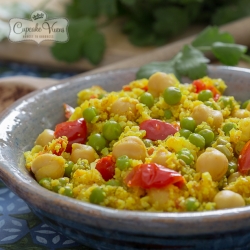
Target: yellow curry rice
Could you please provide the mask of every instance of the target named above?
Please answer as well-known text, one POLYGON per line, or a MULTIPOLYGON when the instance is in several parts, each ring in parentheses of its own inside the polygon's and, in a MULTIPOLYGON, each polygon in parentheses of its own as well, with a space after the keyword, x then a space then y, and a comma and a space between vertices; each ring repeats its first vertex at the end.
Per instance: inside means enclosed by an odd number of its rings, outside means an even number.
POLYGON ((250 106, 246 103, 242 106, 231 96, 222 95, 227 86, 222 79, 212 79, 207 77, 183 84, 178 81, 174 75, 157 72, 148 79, 136 80, 124 86, 122 90, 115 92, 108 92, 97 86, 82 90, 78 94, 78 105, 73 112, 66 111, 67 120, 58 125, 53 129, 46 129, 37 137, 34 148, 24 153, 26 160, 26 167, 43 187, 51 191, 83 201, 117 209, 136 210, 158 212, 170 212, 203 211, 244 206, 250 204, 250 177, 248 173, 246 154, 250 137, 250 106))

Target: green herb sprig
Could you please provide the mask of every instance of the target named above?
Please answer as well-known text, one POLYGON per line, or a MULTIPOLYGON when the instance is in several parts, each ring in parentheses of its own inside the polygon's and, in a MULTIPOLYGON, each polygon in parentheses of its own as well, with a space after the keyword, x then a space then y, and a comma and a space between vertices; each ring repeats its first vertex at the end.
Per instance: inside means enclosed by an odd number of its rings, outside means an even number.
MULTIPOLYGON (((65 8, 66 12, 66 16, 69 20, 69 36, 71 41, 64 44, 55 43, 52 48, 52 54, 56 59, 70 63, 78 60, 81 58, 87 58, 92 64, 97 65, 103 58, 106 48, 105 37, 101 30, 102 25, 108 25, 116 18, 121 18, 125 21, 120 27, 123 32, 127 34, 129 41, 136 46, 157 46, 165 44, 173 37, 180 34, 186 30, 190 25, 198 23, 204 25, 221 25, 236 20, 245 16, 250 15, 250 4, 249 0, 186 0, 90 0, 71 0, 65 8), (80 32, 75 34, 76 28, 80 32), (100 23, 100 19, 105 21, 100 23)), ((183 54, 194 53, 186 48, 183 54)), ((212 49, 215 51, 217 47, 212 49)))
POLYGON ((238 64, 240 59, 250 62, 250 57, 246 55, 247 47, 239 44, 235 44, 233 36, 227 32, 221 32, 218 27, 209 26, 204 30, 195 38, 191 44, 184 45, 181 51, 176 54, 171 60, 162 62, 153 62, 145 65, 140 68, 137 73, 136 78, 148 78, 154 73, 158 71, 169 73, 173 73, 179 78, 182 76, 186 76, 192 79, 200 78, 207 74, 207 65, 210 61, 204 54, 205 52, 209 52, 213 54, 222 64, 230 66, 234 66, 238 64))

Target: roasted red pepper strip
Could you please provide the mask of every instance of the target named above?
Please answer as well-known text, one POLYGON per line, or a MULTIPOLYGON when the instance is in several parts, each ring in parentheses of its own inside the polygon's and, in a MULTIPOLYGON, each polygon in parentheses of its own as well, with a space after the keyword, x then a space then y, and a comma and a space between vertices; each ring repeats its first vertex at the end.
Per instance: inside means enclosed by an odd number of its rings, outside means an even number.
POLYGON ((172 125, 163 121, 155 119, 148 119, 150 120, 146 120, 140 124, 140 130, 144 130, 146 131, 146 135, 145 138, 155 141, 156 140, 162 140, 166 139, 169 135, 173 135, 179 130, 172 125))
POLYGON ((113 178, 115 173, 115 162, 113 161, 112 156, 106 156, 97 161, 96 168, 100 173, 105 181, 107 181, 113 178))
POLYGON ((241 174, 246 175, 247 175, 250 169, 250 141, 248 141, 245 145, 241 151, 241 152, 238 159, 238 170, 241 174))
POLYGON ((56 138, 60 137, 65 136, 68 138, 68 144, 66 150, 66 152, 71 152, 73 142, 74 143, 79 143, 83 144, 86 142, 87 136, 87 128, 86 121, 82 118, 74 121, 69 121, 61 123, 56 125, 54 134, 56 138))
POLYGON ((154 188, 162 188, 167 186, 171 184, 173 184, 180 188, 184 185, 185 181, 184 177, 182 175, 175 171, 164 167, 158 164, 154 163, 150 163, 148 164, 142 164, 138 165, 132 169, 132 170, 127 176, 125 179, 125 183, 130 187, 140 187, 145 189, 154 188))

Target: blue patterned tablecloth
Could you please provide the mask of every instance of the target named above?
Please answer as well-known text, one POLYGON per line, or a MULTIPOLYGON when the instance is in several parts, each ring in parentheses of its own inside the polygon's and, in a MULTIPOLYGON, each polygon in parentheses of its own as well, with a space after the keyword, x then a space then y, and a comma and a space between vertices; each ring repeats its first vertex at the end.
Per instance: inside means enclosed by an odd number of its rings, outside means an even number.
MULTIPOLYGON (((90 249, 60 234, 44 223, 36 216, 32 212, 24 201, 17 196, 9 189, 8 189, 0 179, 0 250, 42 250, 47 249, 56 250, 61 249, 74 250, 78 249, 85 250, 90 249)), ((22 65, 16 63, 6 64, 0 62, 0 77, 23 75, 42 77, 48 77, 56 79, 63 79, 74 75, 76 73, 54 72, 49 72, 45 70, 41 71, 36 66, 22 65)))

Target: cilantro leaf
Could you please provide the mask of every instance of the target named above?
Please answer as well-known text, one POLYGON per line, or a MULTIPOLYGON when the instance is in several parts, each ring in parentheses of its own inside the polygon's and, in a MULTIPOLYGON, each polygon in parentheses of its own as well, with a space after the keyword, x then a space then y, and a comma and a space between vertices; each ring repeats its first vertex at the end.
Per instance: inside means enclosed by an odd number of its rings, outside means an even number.
POLYGON ((136 0, 120 0, 121 3, 125 5, 132 6, 136 4, 136 0))
POLYGON ((234 44, 228 44, 220 42, 214 42, 212 46, 212 51, 216 58, 220 60, 223 64, 232 66, 237 65, 242 55, 246 53, 247 49, 247 47, 242 45, 234 44))
POLYGON ((192 44, 194 47, 207 46, 211 46, 214 42, 233 43, 234 43, 234 39, 232 35, 227 32, 220 32, 218 27, 212 27, 210 26, 208 27, 200 33, 192 43, 192 44))
POLYGON ((73 0, 70 5, 68 5, 66 9, 67 15, 68 17, 76 19, 79 18, 85 17, 94 18, 98 17, 103 14, 110 18, 116 16, 118 12, 117 7, 117 0, 83 0, 81 1, 77 0, 73 0))
POLYGON ((82 1, 74 0, 76 8, 77 8, 80 13, 80 17, 95 17, 99 15, 97 6, 99 1, 97 0, 86 0, 82 1))
POLYGON ((174 66, 174 61, 168 61, 166 62, 153 62, 145 65, 140 68, 137 73, 136 76, 137 79, 146 78, 148 78, 153 74, 160 71, 161 72, 169 73, 173 73, 177 78, 180 78, 180 76, 174 66))
POLYGON ((154 24, 154 31, 158 34, 167 35, 172 36, 177 34, 184 30, 189 24, 189 19, 187 13, 187 12, 184 8, 176 7, 170 7, 164 8, 160 7, 162 8, 157 9, 154 11, 154 15, 156 20, 154 24), (178 22, 176 19, 177 15, 178 17, 178 22))
POLYGON ((240 0, 229 3, 229 5, 224 5, 217 8, 213 16, 212 15, 212 20, 211 20, 214 25, 222 25, 228 23, 246 16, 250 15, 250 1, 248 0, 240 0))
POLYGON ((56 43, 51 47, 51 51, 54 56, 59 60, 69 62, 73 62, 78 60, 82 57, 86 55, 87 58, 93 63, 98 63, 101 59, 104 52, 103 43, 104 39, 102 35, 96 35, 99 34, 97 30, 96 25, 93 19, 85 18, 84 19, 72 20, 69 24, 68 30, 69 38, 68 42, 64 43, 56 43), (101 40, 94 43, 101 47, 100 48, 96 48, 96 52, 89 44, 90 41, 93 42, 93 37, 101 40))
POLYGON ((118 12, 117 5, 117 0, 99 0, 98 6, 99 8, 99 13, 102 14, 106 15, 107 17, 111 18, 116 16, 118 12))
POLYGON ((203 54, 202 52, 190 45, 185 45, 182 50, 181 53, 176 62, 176 67, 181 75, 187 76, 192 79, 200 78, 200 77, 204 76, 207 72, 207 66, 206 64, 210 61, 203 54))
POLYGON ((87 39, 84 40, 83 45, 82 52, 85 57, 92 63, 94 64, 98 64, 101 60, 103 56, 105 49, 105 38, 103 34, 94 30, 93 32, 88 35, 87 39))

